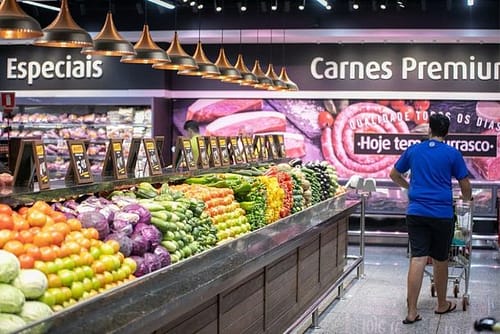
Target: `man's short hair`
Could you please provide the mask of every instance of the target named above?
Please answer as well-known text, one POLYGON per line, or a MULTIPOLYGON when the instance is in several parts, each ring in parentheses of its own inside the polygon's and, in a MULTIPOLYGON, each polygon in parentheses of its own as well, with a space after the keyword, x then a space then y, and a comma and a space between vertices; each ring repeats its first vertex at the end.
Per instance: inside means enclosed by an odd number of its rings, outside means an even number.
POLYGON ((434 136, 445 137, 448 133, 450 122, 449 118, 443 114, 435 113, 430 116, 429 121, 429 125, 431 130, 431 134, 434 136))

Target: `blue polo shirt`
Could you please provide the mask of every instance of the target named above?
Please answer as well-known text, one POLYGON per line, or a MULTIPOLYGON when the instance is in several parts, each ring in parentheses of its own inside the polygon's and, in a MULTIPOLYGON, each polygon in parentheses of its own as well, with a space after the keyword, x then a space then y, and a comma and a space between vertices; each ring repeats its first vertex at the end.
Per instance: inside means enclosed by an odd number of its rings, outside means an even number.
POLYGON ((456 149, 442 142, 430 139, 411 146, 403 153, 395 165, 395 169, 401 173, 405 173, 410 170, 411 171, 408 194, 409 199, 409 203, 406 214, 439 218, 453 218, 453 212, 452 178, 459 180, 463 179, 468 176, 468 171, 461 153, 456 149))

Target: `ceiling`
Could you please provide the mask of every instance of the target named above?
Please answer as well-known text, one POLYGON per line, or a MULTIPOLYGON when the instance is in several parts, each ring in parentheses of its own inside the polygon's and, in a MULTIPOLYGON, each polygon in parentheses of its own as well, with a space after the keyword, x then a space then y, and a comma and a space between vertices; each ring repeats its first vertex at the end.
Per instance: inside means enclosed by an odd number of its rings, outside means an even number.
MULTIPOLYGON (((251 31, 293 29, 287 33, 287 42, 358 42, 366 40, 370 41, 370 35, 375 36, 378 42, 412 42, 416 38, 423 37, 426 41, 441 42, 440 36, 444 34, 444 42, 464 42, 466 37, 472 38, 477 41, 500 43, 500 0, 475 0, 474 6, 466 6, 467 0, 358 0, 360 8, 354 11, 351 6, 354 0, 328 0, 332 6, 332 10, 326 10, 317 0, 305 0, 305 7, 302 11, 297 8, 304 0, 216 0, 222 4, 223 9, 219 14, 214 10, 215 0, 198 0, 196 5, 192 6, 184 0, 166 0, 177 5, 176 10, 169 10, 143 0, 69 0, 70 11, 75 21, 89 32, 97 32, 101 29, 107 11, 111 8, 116 27, 120 32, 130 38, 137 38, 145 20, 149 25, 155 39, 160 37, 155 32, 179 30, 181 37, 183 32, 192 31, 193 42, 197 37, 198 31, 214 31, 214 38, 220 39, 221 31, 225 31, 224 35, 236 43, 240 30, 251 31), (374 29, 390 31, 389 35, 378 36, 374 29), (241 5, 246 3, 248 9, 244 12, 239 11, 241 5), (382 3, 386 4, 388 9, 383 10, 378 6, 382 3), (272 4, 277 4, 277 11, 271 10, 272 4), (198 9, 197 4, 203 4, 203 9, 198 9), (404 9, 397 4, 402 1, 404 9), (449 36, 449 31, 455 32, 449 36), (406 35, 403 31, 410 31, 406 35)), ((21 3, 23 9, 44 27, 51 23, 57 14, 56 12, 21 3)), ((60 0, 34 0, 48 5, 60 6, 60 0)), ((170 34, 165 40, 171 39, 170 34)))

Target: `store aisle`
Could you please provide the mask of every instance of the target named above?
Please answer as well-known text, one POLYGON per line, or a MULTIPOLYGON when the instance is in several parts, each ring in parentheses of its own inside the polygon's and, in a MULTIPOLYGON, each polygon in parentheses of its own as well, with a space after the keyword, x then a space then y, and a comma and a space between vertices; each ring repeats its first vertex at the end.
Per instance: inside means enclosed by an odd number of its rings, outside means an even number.
POLYGON ((469 291, 470 297, 470 304, 467 311, 462 311, 462 295, 465 290, 464 281, 461 280, 459 298, 453 298, 453 283, 449 283, 448 293, 451 300, 459 304, 455 312, 440 316, 434 314, 435 298, 431 297, 430 288, 430 278, 425 275, 419 302, 420 314, 424 320, 411 325, 403 325, 402 320, 405 316, 406 273, 408 266, 408 260, 405 247, 368 246, 366 250, 365 278, 358 280, 354 279, 346 288, 343 298, 337 300, 324 311, 320 318, 319 328, 306 330, 305 334, 319 334, 368 333, 372 334, 409 333, 461 334, 474 333, 473 328, 474 320, 487 316, 494 316, 500 319, 500 259, 498 251, 493 250, 473 249, 471 275, 469 291))

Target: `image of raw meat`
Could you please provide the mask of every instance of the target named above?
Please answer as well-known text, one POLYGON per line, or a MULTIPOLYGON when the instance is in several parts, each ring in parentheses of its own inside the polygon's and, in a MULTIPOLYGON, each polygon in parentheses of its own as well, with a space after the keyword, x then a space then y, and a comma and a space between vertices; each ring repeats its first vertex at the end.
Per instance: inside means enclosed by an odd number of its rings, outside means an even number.
POLYGON ((398 133, 402 134, 409 133, 408 125, 399 118, 395 111, 387 107, 374 103, 356 103, 349 106, 337 115, 334 122, 333 127, 327 127, 322 130, 321 141, 321 145, 324 158, 335 166, 339 177, 344 178, 348 178, 355 174, 366 177, 387 178, 390 170, 399 156, 387 155, 379 155, 375 154, 361 155, 354 153, 354 133, 398 133))
POLYGON ((277 111, 285 115, 288 120, 293 124, 306 136, 312 139, 321 137, 321 130, 317 122, 319 113, 325 110, 324 105, 322 100, 278 100, 272 99, 267 102, 277 111))
POLYGON ((240 112, 249 111, 262 110, 263 106, 263 100, 259 99, 199 99, 188 107, 187 111, 186 120, 194 120, 200 123, 205 123, 213 121, 221 117, 233 114, 240 112))
POLYGON ((276 131, 285 131, 287 123, 284 115, 278 112, 270 111, 255 111, 251 112, 245 112, 221 117, 208 124, 205 129, 205 135, 210 136, 226 136, 235 135, 241 132, 245 132, 253 134, 276 131))

